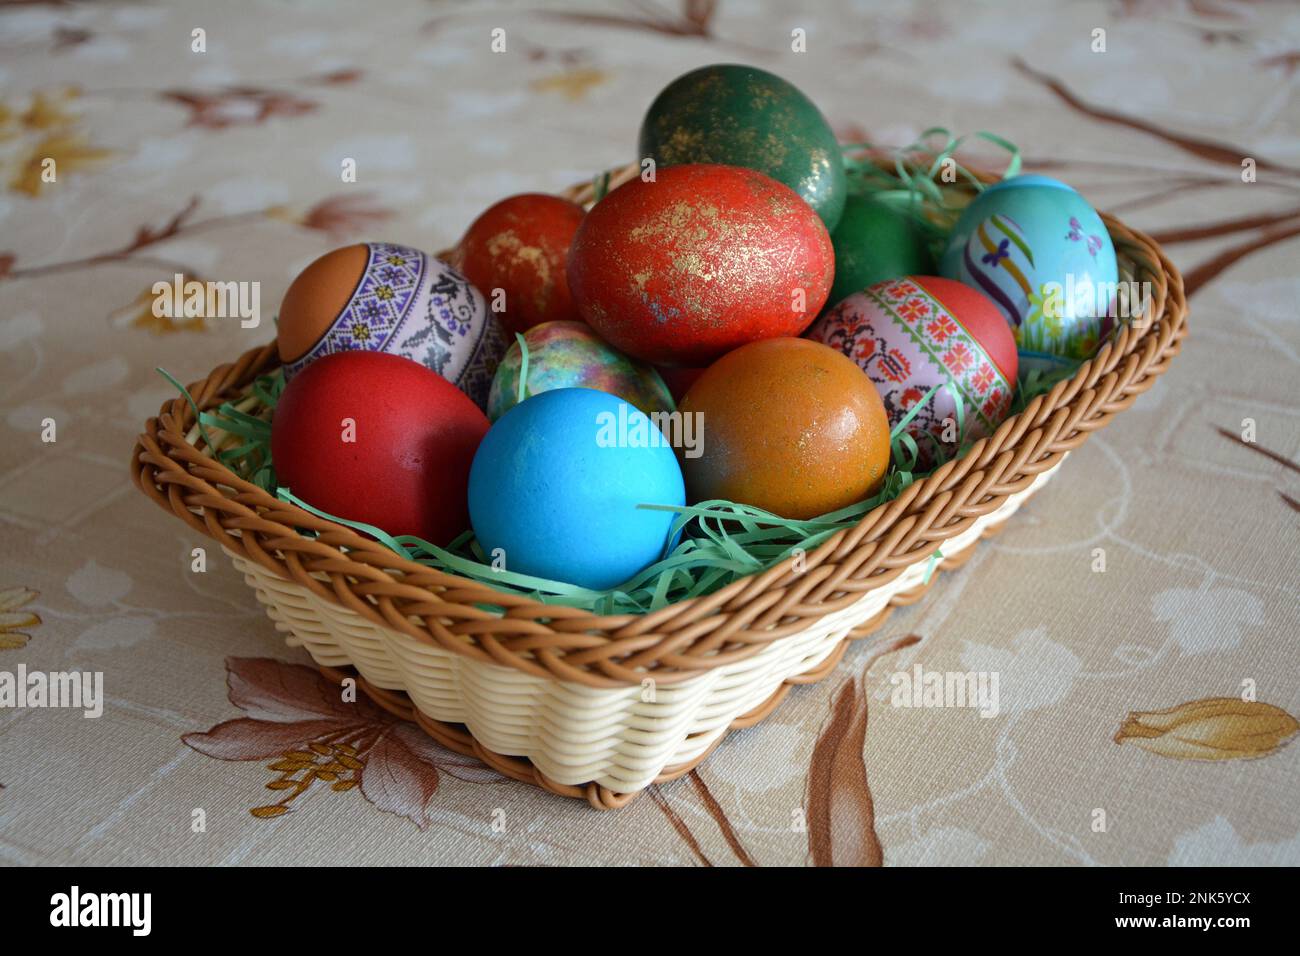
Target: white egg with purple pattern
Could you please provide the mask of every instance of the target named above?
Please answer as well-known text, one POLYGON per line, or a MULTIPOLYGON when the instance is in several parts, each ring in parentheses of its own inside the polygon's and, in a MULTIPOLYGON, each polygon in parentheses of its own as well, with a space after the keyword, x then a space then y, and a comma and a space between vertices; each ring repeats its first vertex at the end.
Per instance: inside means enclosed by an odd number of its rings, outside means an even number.
POLYGON ((452 267, 415 248, 387 243, 368 243, 339 248, 315 260, 293 281, 285 295, 277 322, 277 341, 287 380, 319 357, 337 352, 358 350, 384 352, 416 361, 455 384, 482 408, 506 343, 496 318, 487 309, 483 295, 452 267))

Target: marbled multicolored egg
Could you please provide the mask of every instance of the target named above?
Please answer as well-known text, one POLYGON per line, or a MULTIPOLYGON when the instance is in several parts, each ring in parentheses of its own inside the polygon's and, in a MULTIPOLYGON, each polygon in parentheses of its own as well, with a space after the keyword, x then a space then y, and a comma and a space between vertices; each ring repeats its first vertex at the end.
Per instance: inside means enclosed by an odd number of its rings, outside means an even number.
POLYGON ((486 297, 509 336, 545 322, 577 319, 566 276, 567 260, 572 241, 585 212, 581 206, 556 196, 534 193, 511 196, 490 207, 472 223, 457 248, 458 265, 472 284, 486 297))
POLYGON ((1112 242, 1101 218, 1075 190, 1057 180, 1037 175, 1023 175, 1001 181, 986 189, 964 210, 947 243, 940 272, 980 290, 995 302, 1011 325, 1026 368, 1058 366, 1089 358, 1116 327, 1115 309, 1118 266, 1112 242))
POLYGON ((375 351, 406 357, 445 377, 484 408, 495 368, 507 345, 498 323, 486 309, 483 296, 457 270, 417 249, 388 243, 368 243, 341 248, 316 259, 295 279, 285 294, 278 318, 277 342, 287 381, 319 357, 345 351, 375 351))
POLYGON ((831 234, 835 253, 835 279, 828 301, 836 304, 847 296, 884 280, 934 272, 932 258, 921 231, 905 211, 872 197, 855 195, 849 197, 839 224, 831 234))
MULTIPOLYGON (((912 276, 876 284, 845 299, 817 320, 806 336, 840 351, 865 371, 880 393, 892 429, 934 386, 949 382, 961 397, 966 441, 975 441, 993 432, 1007 414, 1014 394, 1018 364, 1015 342, 1001 313, 988 297, 953 280, 934 277, 912 276)), ((927 469, 935 463, 934 448, 936 441, 947 456, 957 452, 964 436, 957 434, 957 402, 948 388, 940 389, 906 426, 918 446, 920 469, 927 469)))
POLYGON ((753 66, 718 64, 699 68, 676 79, 653 100, 640 131, 640 157, 653 159, 659 167, 691 163, 723 164, 753 168, 790 187, 814 208, 830 231, 839 223, 847 192, 842 154, 830 126, 812 101, 786 80, 753 66))
POLYGON ((702 366, 732 349, 756 339, 799 335, 822 308, 833 280, 834 256, 829 234, 814 211, 789 188, 759 172, 741 167, 700 164, 675 166, 659 170, 655 182, 637 178, 616 189, 594 206, 577 232, 569 263, 570 287, 583 319, 603 338, 625 353, 656 365, 702 366))
MULTIPOLYGON (((653 368, 627 356, 608 345, 583 323, 556 321, 536 326, 524 333, 524 342, 528 351, 526 394, 530 396, 555 389, 577 387, 593 389, 619 396, 646 414, 672 411, 675 405, 665 383, 653 368)), ((488 402, 488 417, 493 422, 518 403, 523 352, 517 340, 507 352, 496 371, 488 402)))
POLYGON ((683 416, 701 415, 703 440, 697 456, 681 454, 689 502, 720 499, 751 505, 787 518, 808 519, 851 505, 872 495, 883 483, 890 460, 889 426, 881 400, 869 378, 843 354, 817 342, 796 338, 776 338, 744 345, 719 359, 695 382, 679 407, 683 416))

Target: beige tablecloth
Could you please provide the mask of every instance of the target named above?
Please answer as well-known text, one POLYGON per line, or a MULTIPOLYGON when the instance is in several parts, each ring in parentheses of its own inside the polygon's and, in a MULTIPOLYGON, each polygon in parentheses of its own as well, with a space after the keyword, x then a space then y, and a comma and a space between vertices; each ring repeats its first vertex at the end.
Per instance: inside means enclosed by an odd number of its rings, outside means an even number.
POLYGON ((988 5, 917 2, 797 5, 751 0, 469 5, 411 2, 352 4, 266 2, 4 6, 0 23, 0 672, 102 671, 104 712, 0 707, 0 862, 801 864, 870 862, 879 845, 885 864, 1300 864, 1300 746, 1287 743, 1299 714, 1300 338, 1300 119, 1296 104, 1300 12, 1294 5, 1221 1, 988 5), (244 584, 209 544, 143 498, 128 481, 127 458, 139 426, 172 392, 155 365, 189 381, 272 335, 228 320, 166 320, 151 315, 149 287, 176 274, 259 283, 268 317, 296 271, 329 247, 368 237, 443 249, 486 204, 513 192, 557 189, 634 157, 640 113, 675 74, 714 61, 747 61, 789 77, 820 104, 842 137, 903 145, 929 125, 998 132, 1023 147, 1027 168, 1070 180, 1093 202, 1158 237, 1188 278, 1192 339, 1160 383, 1068 461, 1054 482, 920 605, 895 613, 880 637, 920 641, 879 659, 858 645, 826 682, 795 690, 770 720, 730 737, 698 771, 609 814, 498 778, 376 711, 333 704, 301 652, 287 648, 244 584), (998 672, 1000 713, 892 706, 890 676, 918 665, 930 670, 998 672), (307 747, 322 720, 364 742, 350 764, 307 747), (1176 708, 1169 732, 1114 740, 1129 713, 1176 708), (207 572, 192 572, 191 548, 210 546, 207 572), (808 827, 809 788, 829 815, 808 827), (357 160, 357 183, 340 182, 342 158, 357 160), (1211 699, 1244 696, 1257 705, 1240 711, 1211 699), (506 52, 491 52, 492 29, 505 29, 506 52), (790 51, 795 28, 806 31, 807 53, 790 51))

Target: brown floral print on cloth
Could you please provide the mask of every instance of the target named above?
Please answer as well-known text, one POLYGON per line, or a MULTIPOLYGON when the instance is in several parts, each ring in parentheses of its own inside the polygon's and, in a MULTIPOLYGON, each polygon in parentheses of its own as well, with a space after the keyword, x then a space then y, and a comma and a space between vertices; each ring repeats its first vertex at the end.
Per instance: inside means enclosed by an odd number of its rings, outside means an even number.
POLYGON ((39 615, 23 608, 39 596, 39 592, 29 588, 19 586, 0 590, 0 650, 20 649, 28 644, 31 636, 20 629, 38 627, 42 622, 39 615))
MULTIPOLYGON (((708 815, 712 817, 728 846, 740 864, 747 867, 755 867, 759 865, 746 848, 721 803, 715 796, 697 769, 692 769, 686 777, 692 784, 700 804, 708 815)), ((711 867, 715 864, 708 856, 687 823, 673 808, 665 796, 659 784, 653 784, 647 791, 650 798, 659 808, 667 820, 702 866, 711 867)))
MULTIPOLYGON (((281 206, 196 218, 202 200, 193 195, 185 205, 161 225, 140 225, 130 240, 113 249, 74 259, 15 268, 16 257, 10 252, 0 253, 0 281, 9 278, 31 278, 76 271, 105 264, 128 264, 162 270, 161 281, 173 282, 176 273, 181 273, 186 281, 199 278, 185 264, 154 254, 154 247, 168 240, 201 232, 250 225, 260 220, 275 219, 323 233, 335 240, 367 230, 392 218, 392 210, 377 203, 369 193, 325 199, 300 214, 281 206)), ((152 314, 153 292, 147 291, 114 314, 128 316, 128 324, 156 332, 203 329, 203 323, 156 322, 152 314), (149 315, 140 316, 135 308, 146 304, 149 315)))
POLYGON ((610 75, 601 69, 580 67, 534 80, 530 84, 530 89, 539 93, 559 93, 571 102, 579 102, 585 99, 590 90, 607 82, 610 75))
POLYGON ((872 665, 886 654, 917 644, 922 640, 920 635, 910 634, 874 648, 863 667, 861 681, 851 679, 842 684, 833 699, 830 719, 817 739, 810 763, 805 804, 809 850, 814 866, 884 866, 883 849, 875 829, 873 797, 869 786, 864 755, 868 718, 866 679, 872 665))
POLYGON ((160 226, 142 225, 137 228, 131 240, 114 249, 75 259, 58 261, 40 265, 14 268, 14 256, 10 253, 5 254, 8 260, 0 278, 31 278, 75 271, 85 268, 111 263, 130 263, 163 269, 173 273, 165 277, 169 282, 175 273, 188 271, 179 263, 142 252, 159 243, 176 237, 187 231, 210 227, 215 224, 247 218, 244 213, 195 222, 189 222, 201 203, 199 197, 194 196, 166 222, 160 226))
POLYGON ((883 866, 883 851, 874 826, 874 808, 863 757, 868 719, 865 692, 860 692, 856 678, 843 683, 833 700, 831 718, 817 740, 810 764, 806 805, 809 849, 815 866, 883 866))
MULTIPOLYGON (((1242 157, 1252 154, 1232 146, 1166 130, 1146 121, 1129 116, 1121 112, 1090 104, 1051 74, 1037 70, 1019 57, 1013 57, 1012 64, 1019 72, 1044 86, 1069 107, 1100 122, 1120 126, 1155 137, 1176 148, 1204 160, 1240 169, 1242 157)), ((1262 170, 1275 170, 1291 174, 1300 174, 1299 169, 1257 158, 1257 167, 1262 170)))
MULTIPOLYGON (((883 853, 874 829, 874 811, 863 758, 867 719, 865 689, 859 706, 857 681, 851 680, 842 685, 833 702, 831 720, 819 735, 811 760, 804 808, 806 816, 809 847, 815 866, 883 866, 883 853)), ((721 801, 715 796, 697 767, 687 775, 701 808, 713 819, 737 862, 749 868, 761 865, 747 849, 721 801)), ((715 865, 683 817, 672 807, 661 785, 655 784, 646 791, 701 866, 715 865)), ((876 645, 862 664, 863 686, 871 667, 883 656, 921 642, 921 635, 911 634, 876 645)))
POLYGON ((273 818, 289 812, 294 801, 307 792, 343 792, 354 789, 379 810, 407 818, 423 831, 433 820, 431 802, 444 774, 469 783, 492 783, 504 779, 478 762, 443 748, 412 723, 399 720, 360 695, 355 702, 344 701, 341 689, 321 676, 314 668, 265 658, 228 658, 226 662, 230 702, 248 715, 221 723, 204 733, 184 734, 183 742, 200 753, 226 761, 271 761, 267 768, 277 775, 265 787, 283 795, 279 801, 249 808, 255 818, 273 818))
MULTIPOLYGON (((1244 159, 1251 158, 1256 169, 1269 172, 1276 181, 1300 179, 1300 168, 1258 157, 1258 151, 1175 132, 1141 119, 1087 102, 1052 74, 1035 69, 1020 57, 1012 57, 1012 65, 1018 72, 1041 85, 1072 110, 1098 123, 1115 125, 1154 137, 1165 144, 1214 166, 1228 166, 1240 172, 1244 159)), ((1300 221, 1296 220, 1297 209, 1271 217, 1248 216, 1155 234, 1156 241, 1169 244, 1241 232, 1253 232, 1250 237, 1213 255, 1206 261, 1184 273, 1184 292, 1189 299, 1230 267, 1255 253, 1300 236, 1300 221)), ((1199 186, 1216 186, 1220 181, 1211 178, 1194 181, 1199 186)))
POLYGON ((1157 754, 1175 759, 1211 761, 1265 757, 1277 752, 1300 732, 1300 723, 1286 711, 1271 704, 1228 697, 1218 697, 1189 701, 1168 709, 1146 712, 1131 712, 1124 720, 1114 738, 1116 744, 1130 743, 1157 754))
POLYGON ((268 209, 266 214, 270 217, 325 234, 334 240, 340 241, 378 227, 394 217, 394 211, 380 204, 373 193, 365 192, 330 197, 315 204, 304 212, 297 212, 286 206, 278 206, 268 209))
POLYGON ((648 31, 676 37, 694 37, 708 40, 715 39, 711 25, 717 9, 717 0, 682 0, 680 14, 676 15, 663 11, 652 9, 642 13, 625 15, 590 12, 547 11, 546 15, 552 19, 565 20, 576 24, 648 31))
MULTIPOLYGON (((216 130, 245 125, 259 125, 275 117, 294 117, 313 112, 320 106, 317 101, 285 90, 251 86, 230 86, 213 90, 170 89, 158 93, 164 100, 181 105, 189 111, 188 125, 216 130)), ((294 82, 309 86, 337 86, 357 82, 364 74, 356 68, 344 68, 303 78, 294 82)))
MULTIPOLYGON (((1255 442, 1245 440, 1241 435, 1221 426, 1214 426, 1217 433, 1238 445, 1257 453, 1296 473, 1300 473, 1300 464, 1279 453, 1264 447, 1255 442)), ((1300 503, 1281 489, 1276 490, 1284 503, 1294 511, 1300 512, 1300 503)))
POLYGON ((165 91, 160 95, 165 99, 185 107, 189 112, 188 125, 217 130, 239 125, 257 125, 277 116, 297 116, 314 111, 318 106, 317 102, 288 94, 252 88, 234 88, 213 92, 178 90, 165 91))
POLYGON ((51 35, 51 52, 58 53, 80 46, 88 42, 94 38, 95 34, 90 30, 62 25, 57 25, 51 35))
POLYGON ((666 3, 662 9, 654 5, 642 5, 641 9, 625 14, 577 10, 539 10, 536 14, 547 19, 565 22, 580 27, 589 27, 636 31, 674 38, 687 38, 745 51, 750 57, 770 58, 773 51, 735 39, 722 36, 715 30, 715 16, 719 7, 718 0, 681 0, 678 13, 672 12, 666 3))

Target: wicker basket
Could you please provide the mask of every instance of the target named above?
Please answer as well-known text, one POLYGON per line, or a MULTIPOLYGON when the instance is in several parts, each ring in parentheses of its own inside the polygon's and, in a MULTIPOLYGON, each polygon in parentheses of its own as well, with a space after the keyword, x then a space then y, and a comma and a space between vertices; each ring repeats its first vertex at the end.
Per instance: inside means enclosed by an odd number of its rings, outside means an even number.
MULTIPOLYGON (((542 604, 405 560, 373 540, 280 500, 231 473, 199 439, 192 407, 178 397, 147 422, 132 455, 132 475, 142 491, 194 529, 218 540, 291 644, 305 647, 324 674, 338 681, 351 675, 378 705, 416 722, 441 743, 515 778, 604 809, 622 806, 652 782, 669 780, 697 766, 731 729, 753 725, 769 714, 794 684, 814 682, 832 671, 850 640, 876 630, 894 606, 915 602, 932 582, 935 551, 942 551, 937 570, 961 564, 982 536, 992 533, 1055 473, 1069 453, 1149 387, 1182 345, 1186 310, 1181 277, 1152 240, 1104 216, 1120 260, 1121 278, 1151 283, 1150 311, 1124 328, 1095 357, 967 452, 805 556, 800 571, 789 561, 709 594, 644 615, 599 616, 585 611, 542 604), (503 615, 487 612, 481 603, 505 608, 503 615)), ((279 364, 273 342, 218 368, 189 390, 204 411, 241 395, 254 379, 279 364)), ((582 203, 592 200, 591 185, 564 194, 582 203)), ((637 174, 634 165, 618 173, 611 186, 637 174)))

